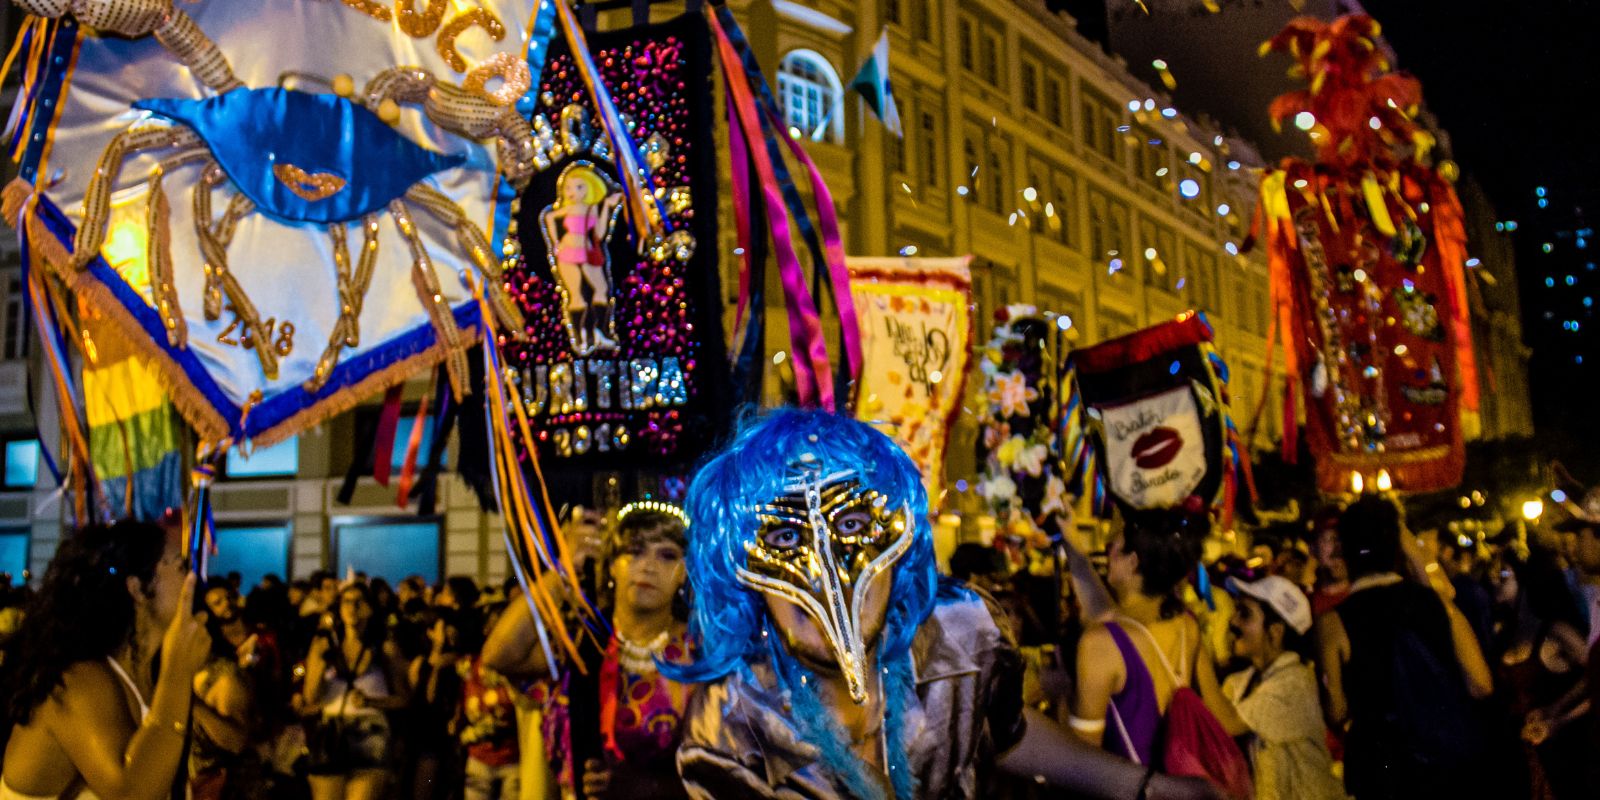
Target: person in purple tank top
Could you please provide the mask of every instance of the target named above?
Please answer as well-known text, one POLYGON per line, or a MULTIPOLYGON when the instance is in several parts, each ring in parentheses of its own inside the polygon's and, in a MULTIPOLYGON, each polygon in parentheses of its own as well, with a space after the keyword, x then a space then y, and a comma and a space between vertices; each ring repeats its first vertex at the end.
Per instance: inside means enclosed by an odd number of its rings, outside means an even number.
POLYGON ((1077 659, 1078 686, 1070 726, 1085 741, 1142 764, 1151 764, 1162 717, 1175 689, 1190 682, 1202 638, 1197 621, 1184 613, 1178 592, 1188 572, 1196 567, 1209 523, 1203 508, 1184 508, 1147 511, 1121 510, 1118 529, 1108 546, 1107 582, 1118 604, 1110 618, 1086 631, 1079 643, 1077 659))

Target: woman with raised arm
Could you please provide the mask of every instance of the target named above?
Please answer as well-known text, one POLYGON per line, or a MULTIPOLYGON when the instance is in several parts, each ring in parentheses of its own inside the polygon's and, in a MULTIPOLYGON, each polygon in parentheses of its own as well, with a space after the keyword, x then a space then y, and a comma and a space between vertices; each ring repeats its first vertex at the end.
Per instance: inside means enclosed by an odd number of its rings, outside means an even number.
MULTIPOLYGON (((611 535, 605 537, 601 568, 608 581, 600 599, 614 628, 599 673, 599 727, 604 758, 573 764, 571 716, 583 705, 568 703, 569 680, 563 680, 545 707, 545 738, 564 788, 582 797, 671 798, 685 795, 674 763, 689 689, 659 674, 659 663, 683 663, 687 658, 685 585, 686 516, 676 506, 646 500, 622 508, 611 535)), ((490 635, 483 653, 483 665, 506 675, 524 677, 549 675, 550 671, 543 650, 539 647, 527 601, 514 598, 490 635)), ((552 572, 546 588, 559 596, 562 592, 552 572)), ((564 678, 573 674, 562 665, 564 678)))
POLYGON ((306 662, 302 701, 320 717, 311 742, 310 784, 314 800, 360 800, 388 796, 387 781, 392 764, 392 737, 387 712, 405 707, 410 697, 405 666, 397 646, 387 638, 386 620, 376 616, 370 591, 365 584, 351 581, 338 591, 338 620, 327 614, 312 641, 306 662))
POLYGON ((1189 572, 1195 568, 1209 524, 1204 510, 1193 503, 1191 508, 1150 511, 1122 510, 1119 528, 1108 547, 1108 583, 1117 601, 1116 609, 1101 624, 1086 631, 1079 644, 1077 694, 1071 726, 1086 743, 1101 745, 1110 752, 1146 764, 1153 763, 1158 730, 1175 689, 1190 684, 1202 645, 1199 623, 1184 611, 1178 592, 1189 572))
POLYGON ((212 648, 202 615, 192 613, 195 578, 187 575, 180 529, 126 520, 110 526, 90 526, 73 533, 60 547, 28 609, 4 678, 6 721, 13 726, 0 773, 0 800, 104 799, 157 800, 168 796, 178 775, 188 725, 194 675, 206 661, 212 648))

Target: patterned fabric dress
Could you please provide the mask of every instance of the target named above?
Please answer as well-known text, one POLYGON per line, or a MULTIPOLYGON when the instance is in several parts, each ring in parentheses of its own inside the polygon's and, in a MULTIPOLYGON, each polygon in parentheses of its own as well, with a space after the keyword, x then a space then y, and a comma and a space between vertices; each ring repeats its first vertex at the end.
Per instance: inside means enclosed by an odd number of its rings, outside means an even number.
MULTIPOLYGON (((653 671, 643 674, 635 673, 617 664, 609 663, 602 668, 602 677, 613 668, 617 677, 614 707, 602 698, 603 716, 608 708, 614 708, 613 737, 627 774, 640 777, 657 773, 670 785, 665 788, 652 784, 651 789, 682 789, 677 780, 675 757, 681 737, 681 722, 688 695, 687 688, 669 681, 653 671)), ((532 700, 544 707, 543 732, 547 757, 566 797, 574 794, 569 717, 569 669, 558 683, 542 680, 529 691, 532 700)), ((662 653, 663 660, 679 664, 688 663, 688 650, 681 630, 673 633, 662 653)), ((606 661, 615 663, 617 646, 614 637, 606 661)), ((612 790, 617 793, 619 771, 614 768, 612 790)), ((602 719, 602 731, 608 723, 602 719)))

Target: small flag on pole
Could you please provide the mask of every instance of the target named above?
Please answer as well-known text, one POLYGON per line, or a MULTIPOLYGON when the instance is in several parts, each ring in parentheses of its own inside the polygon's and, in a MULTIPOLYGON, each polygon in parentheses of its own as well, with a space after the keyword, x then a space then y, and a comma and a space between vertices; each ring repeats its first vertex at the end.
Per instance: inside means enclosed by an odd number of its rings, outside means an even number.
POLYGON ((861 93, 874 113, 893 134, 903 138, 902 127, 892 90, 889 73, 889 45, 885 26, 871 54, 850 83, 851 88, 861 93))

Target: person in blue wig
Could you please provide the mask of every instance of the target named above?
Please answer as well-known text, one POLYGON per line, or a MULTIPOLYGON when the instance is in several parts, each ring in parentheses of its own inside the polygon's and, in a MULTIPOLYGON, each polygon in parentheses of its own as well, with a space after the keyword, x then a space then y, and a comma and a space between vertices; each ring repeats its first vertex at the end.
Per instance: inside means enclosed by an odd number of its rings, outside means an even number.
POLYGON ((891 440, 864 423, 822 412, 781 410, 750 423, 697 473, 689 492, 689 576, 696 600, 689 627, 696 658, 687 665, 663 665, 677 680, 701 682, 685 714, 677 765, 690 795, 701 798, 975 798, 995 767, 1093 796, 1112 798, 1219 798, 1208 784, 1165 776, 1086 747, 1020 700, 1023 666, 1015 643, 988 596, 937 574, 925 490, 914 464, 891 440))

